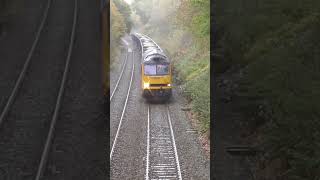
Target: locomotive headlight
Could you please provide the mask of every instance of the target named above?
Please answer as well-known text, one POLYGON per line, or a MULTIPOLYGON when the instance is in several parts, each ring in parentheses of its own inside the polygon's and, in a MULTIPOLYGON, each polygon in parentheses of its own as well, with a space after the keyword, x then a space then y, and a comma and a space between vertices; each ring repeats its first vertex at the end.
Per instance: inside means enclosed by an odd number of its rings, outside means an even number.
POLYGON ((170 87, 171 85, 172 84, 168 84, 166 85, 170 87))
POLYGON ((149 85, 151 84, 147 83, 144 83, 144 89, 149 88, 149 85))

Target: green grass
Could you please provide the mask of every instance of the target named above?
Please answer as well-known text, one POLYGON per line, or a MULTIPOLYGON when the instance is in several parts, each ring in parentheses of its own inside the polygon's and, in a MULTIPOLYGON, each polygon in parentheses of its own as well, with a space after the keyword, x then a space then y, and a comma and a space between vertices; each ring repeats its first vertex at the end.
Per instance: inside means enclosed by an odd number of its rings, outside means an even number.
POLYGON ((194 46, 188 49, 186 53, 174 58, 174 63, 178 78, 182 80, 183 85, 185 88, 184 95, 189 99, 191 106, 192 110, 196 115, 199 121, 202 134, 209 132, 210 126, 210 62, 209 53, 201 54, 201 51, 199 47, 194 46))
POLYGON ((201 124, 201 131, 204 133, 208 132, 210 127, 210 82, 210 73, 209 68, 203 68, 205 69, 201 72, 197 74, 199 75, 195 77, 188 81, 187 82, 185 88, 186 86, 186 95, 190 97, 192 101, 191 102, 192 107, 195 112, 197 113, 199 120, 201 124))

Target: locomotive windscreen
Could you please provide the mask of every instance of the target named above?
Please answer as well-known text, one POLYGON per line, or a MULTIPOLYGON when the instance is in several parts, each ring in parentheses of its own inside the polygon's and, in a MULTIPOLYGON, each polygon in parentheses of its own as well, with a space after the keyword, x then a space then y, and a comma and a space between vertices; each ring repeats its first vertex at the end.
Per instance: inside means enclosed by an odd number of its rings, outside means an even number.
POLYGON ((144 74, 147 75, 168 75, 169 73, 169 65, 167 64, 153 64, 149 65, 144 65, 144 74))

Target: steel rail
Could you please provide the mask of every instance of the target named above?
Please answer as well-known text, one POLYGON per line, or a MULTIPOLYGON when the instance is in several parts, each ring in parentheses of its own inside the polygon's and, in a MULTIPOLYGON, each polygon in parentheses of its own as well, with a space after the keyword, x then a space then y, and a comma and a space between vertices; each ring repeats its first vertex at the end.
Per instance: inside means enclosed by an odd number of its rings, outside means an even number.
POLYGON ((15 83, 13 90, 12 90, 10 95, 0 116, 0 127, 4 121, 4 120, 10 109, 10 108, 14 101, 17 93, 25 76, 26 72, 28 68, 35 49, 37 45, 42 31, 45 23, 47 19, 48 13, 51 5, 51 1, 53 0, 48 0, 46 8, 45 8, 43 16, 39 27, 36 34, 35 38, 33 42, 30 50, 18 78, 15 83))
POLYGON ((75 37, 75 33, 77 21, 78 9, 78 2, 79 1, 75 0, 73 20, 72 30, 70 40, 66 62, 60 87, 55 107, 51 122, 49 131, 41 157, 40 163, 38 168, 37 173, 35 180, 40 180, 44 172, 46 163, 48 158, 48 155, 52 141, 53 136, 55 128, 55 126, 58 116, 61 105, 62 100, 65 88, 65 86, 69 69, 71 58, 75 37))
POLYGON ((135 69, 134 62, 134 51, 132 51, 132 69, 130 81, 129 86, 127 93, 125 102, 123 110, 121 115, 119 124, 117 130, 116 135, 114 139, 110 154, 110 162, 112 159, 112 157, 114 150, 117 140, 121 126, 124 115, 126 108, 128 100, 130 93, 132 83, 134 72, 134 67, 135 69))
MULTIPOLYGON (((172 147, 174 151, 174 155, 177 172, 178 178, 180 180, 182 180, 182 176, 181 173, 179 160, 176 146, 174 134, 172 126, 170 113, 169 109, 169 105, 166 105, 167 119, 169 126, 170 130, 170 134, 172 143, 172 147)), ((148 109, 147 124, 147 147, 146 164, 146 169, 145 180, 149 180, 149 175, 150 157, 150 105, 148 105, 148 109)))
POLYGON ((182 177, 180 168, 180 164, 179 162, 177 150, 175 142, 174 134, 171 121, 170 113, 169 109, 169 105, 167 105, 167 117, 169 124, 171 134, 174 150, 175 155, 177 170, 178 170, 178 174, 179 180, 182 180, 182 177))
POLYGON ((123 66, 119 77, 115 86, 115 88, 114 88, 112 93, 110 97, 110 103, 112 99, 114 94, 117 89, 119 83, 121 79, 125 68, 127 63, 128 51, 128 47, 127 50, 125 61, 123 66))
POLYGON ((147 116, 148 120, 147 121, 147 150, 146 165, 146 171, 145 180, 149 180, 149 164, 150 148, 150 105, 148 105, 148 111, 147 116))

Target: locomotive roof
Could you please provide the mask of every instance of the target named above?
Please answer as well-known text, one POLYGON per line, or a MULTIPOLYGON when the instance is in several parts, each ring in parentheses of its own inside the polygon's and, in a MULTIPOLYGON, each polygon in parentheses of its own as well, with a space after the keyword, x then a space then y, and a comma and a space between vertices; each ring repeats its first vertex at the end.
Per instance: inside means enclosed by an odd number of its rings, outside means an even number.
POLYGON ((148 62, 152 63, 158 61, 169 63, 169 60, 160 47, 149 37, 148 36, 137 33, 134 34, 140 39, 141 45, 143 50, 142 51, 143 63, 148 63, 148 62))

